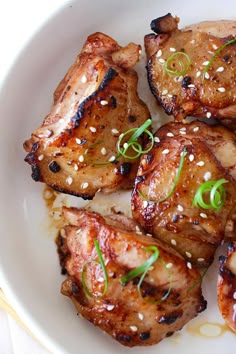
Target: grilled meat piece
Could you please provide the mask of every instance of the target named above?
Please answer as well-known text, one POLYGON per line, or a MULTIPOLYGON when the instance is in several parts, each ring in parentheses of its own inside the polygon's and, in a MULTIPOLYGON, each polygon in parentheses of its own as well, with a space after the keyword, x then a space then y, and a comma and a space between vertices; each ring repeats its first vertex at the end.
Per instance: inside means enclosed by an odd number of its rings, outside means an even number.
POLYGON ((219 260, 220 261, 220 265, 218 278, 217 293, 218 305, 223 317, 230 328, 236 333, 236 242, 228 244, 228 252, 227 256, 221 256, 219 260))
POLYGON ((199 280, 200 275, 198 271, 190 267, 178 253, 170 247, 149 236, 142 233, 133 220, 121 215, 103 217, 98 214, 72 208, 64 208, 64 215, 69 224, 62 229, 61 234, 68 248, 69 255, 65 264, 69 277, 62 283, 62 293, 70 298, 81 315, 106 332, 123 345, 131 347, 137 345, 149 345, 157 343, 174 331, 181 329, 184 325, 206 307, 206 302, 202 295, 199 280), (139 294, 137 286, 139 278, 133 279, 125 285, 121 285, 121 278, 130 271, 138 267, 148 260, 153 253, 144 249, 149 246, 156 246, 159 251, 159 257, 152 265, 144 279, 141 288, 143 298, 139 294), (100 264, 90 260, 98 261, 98 257, 93 240, 98 241, 108 276, 108 288, 104 295, 100 296, 104 289, 104 274, 100 264), (82 273, 84 269, 85 283, 92 297, 88 295, 82 282, 82 273), (167 297, 161 301, 162 296, 167 297))
POLYGON ((28 153, 25 160, 32 166, 32 176, 34 180, 43 182, 55 189, 62 192, 80 196, 86 199, 91 199, 97 191, 101 189, 107 194, 118 189, 131 187, 137 170, 138 159, 130 160, 120 157, 116 162, 117 151, 116 147, 119 135, 129 129, 139 127, 150 116, 147 107, 139 98, 137 94, 137 74, 132 68, 139 58, 140 47, 132 42, 123 48, 118 45, 116 41, 102 33, 96 33, 89 36, 75 62, 57 88, 54 94, 54 105, 51 112, 45 119, 41 127, 35 130, 29 140, 23 145, 28 153))
POLYGON ((147 65, 148 79, 152 93, 168 115, 173 115, 176 120, 181 120, 188 116, 193 116, 207 118, 211 117, 218 118, 227 124, 236 126, 236 98, 235 94, 236 86, 236 42, 228 45, 216 55, 208 70, 204 78, 204 70, 206 70, 206 66, 218 49, 228 41, 233 39, 236 34, 236 21, 225 21, 205 22, 185 28, 181 30, 177 29, 179 19, 173 17, 169 14, 158 19, 152 21, 151 28, 158 34, 149 34, 145 36, 145 47, 148 61, 147 65), (175 73, 167 72, 166 66, 175 73))
MULTIPOLYGON (((187 124, 172 122, 162 126, 156 133, 156 142, 152 150, 141 159, 132 196, 132 208, 133 216, 146 231, 177 249, 185 258, 199 266, 207 266, 212 262, 216 248, 222 241, 223 237, 231 237, 231 241, 236 235, 236 135, 222 126, 210 126, 201 122, 195 122, 187 124), (226 200, 220 211, 193 206, 193 200, 196 192, 203 183, 209 180, 217 181, 224 178, 229 182, 222 185, 226 192, 226 200), (158 203, 159 200, 168 196, 174 185, 184 147, 186 148, 186 154, 177 184, 174 189, 174 193, 162 202, 158 203)), ((205 202, 209 204, 209 195, 204 193, 203 198, 205 202)))

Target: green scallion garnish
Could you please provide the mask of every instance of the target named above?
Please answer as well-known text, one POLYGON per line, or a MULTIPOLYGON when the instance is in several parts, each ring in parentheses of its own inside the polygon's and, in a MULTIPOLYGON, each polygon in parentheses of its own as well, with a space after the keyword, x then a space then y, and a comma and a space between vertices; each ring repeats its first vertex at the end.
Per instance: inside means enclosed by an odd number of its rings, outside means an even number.
POLYGON ((224 178, 217 181, 212 181, 214 180, 207 181, 201 184, 196 193, 193 200, 193 205, 197 207, 199 206, 200 207, 204 209, 212 209, 216 211, 219 211, 224 204, 225 202, 226 196, 226 192, 224 187, 223 186, 224 183, 228 183, 228 181, 224 178), (206 199, 208 199, 207 203, 206 199))
POLYGON ((205 76, 209 69, 215 59, 223 49, 227 46, 232 44, 236 42, 236 37, 232 39, 223 44, 220 48, 218 48, 212 56, 209 62, 206 66, 203 72, 203 81, 205 78, 205 76))
POLYGON ((176 52, 171 55, 170 55, 166 61, 164 66, 164 70, 168 73, 172 75, 181 75, 185 74, 188 70, 190 66, 191 62, 189 57, 186 53, 182 52, 176 52))
POLYGON ((169 193, 164 197, 160 199, 155 201, 156 200, 151 200, 146 197, 142 192, 138 190, 139 195, 145 200, 149 202, 156 203, 160 203, 166 200, 171 197, 171 196, 174 192, 179 181, 180 175, 183 167, 184 161, 184 159, 187 153, 186 148, 186 146, 184 146, 183 150, 182 150, 179 164, 175 179, 172 187, 169 193))
POLYGON ((99 299, 103 297, 106 293, 108 289, 108 276, 106 268, 101 251, 99 245, 98 241, 95 238, 94 243, 95 247, 98 257, 98 261, 96 260, 88 260, 84 265, 82 269, 82 277, 81 275, 82 280, 82 284, 85 292, 87 296, 92 298, 95 299, 99 299), (89 263, 95 263, 100 264, 101 267, 103 271, 104 277, 104 288, 102 294, 98 296, 93 295, 88 288, 86 284, 85 274, 86 272, 86 268, 89 263))

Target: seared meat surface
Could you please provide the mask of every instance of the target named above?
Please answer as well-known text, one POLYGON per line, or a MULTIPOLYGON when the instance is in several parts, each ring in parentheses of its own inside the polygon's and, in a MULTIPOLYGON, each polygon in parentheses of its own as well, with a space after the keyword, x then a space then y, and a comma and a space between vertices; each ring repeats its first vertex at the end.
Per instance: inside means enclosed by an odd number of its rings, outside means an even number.
POLYGON ((220 265, 218 278, 217 293, 218 305, 223 317, 230 328, 236 333, 236 242, 228 244, 228 252, 227 256, 220 256, 220 265))
POLYGON ((64 255, 68 252, 65 266, 69 277, 62 283, 62 293, 71 299, 80 314, 125 346, 148 345, 157 343, 173 332, 180 329, 199 312, 205 310, 206 304, 201 292, 200 276, 199 272, 191 267, 175 250, 140 231, 134 221, 124 216, 116 215, 103 217, 98 214, 72 208, 64 208, 64 215, 68 223, 60 232, 60 246, 64 255), (140 276, 129 281, 125 285, 121 285, 121 278, 131 270, 136 269, 150 258, 152 252, 145 249, 149 246, 155 246, 159 251, 159 257, 152 265, 146 275, 141 286, 142 297, 139 293, 137 286, 140 276), (108 287, 106 292, 101 296, 104 290, 104 274, 98 260, 98 256, 93 240, 97 240, 104 262, 108 278, 108 287), (86 292, 82 280, 82 272, 84 271, 84 279, 91 296, 86 292))
POLYGON ((130 160, 120 157, 116 161, 117 151, 116 147, 119 135, 129 129, 141 126, 149 116, 149 112, 146 106, 139 98, 137 94, 137 74, 132 68, 139 59, 140 46, 132 43, 123 48, 118 45, 116 41, 102 33, 96 33, 89 36, 76 60, 55 91, 53 108, 40 127, 33 132, 31 138, 23 145, 28 154, 25 159, 32 167, 32 176, 34 180, 44 182, 56 190, 91 199, 98 190, 109 193, 121 188, 131 188, 137 169, 138 159, 130 160))
POLYGON ((174 18, 170 14, 152 21, 151 27, 157 34, 149 34, 145 36, 145 45, 148 62, 147 64, 148 78, 151 90, 159 103, 164 109, 167 114, 173 115, 176 120, 181 120, 188 116, 192 116, 209 118, 210 117, 220 119, 230 125, 236 125, 236 97, 235 93, 236 87, 236 42, 228 45, 216 55, 215 54, 219 48, 230 40, 232 40, 236 34, 236 21, 225 21, 205 22, 179 30, 178 27, 179 18, 174 18), (212 60, 213 55, 215 55, 214 59, 205 73, 208 62, 212 60))
MULTIPOLYGON (((229 237, 233 240, 236 236, 236 135, 222 126, 209 126, 205 123, 197 122, 187 124, 172 122, 162 126, 156 133, 156 142, 152 150, 147 154, 142 156, 132 195, 132 208, 133 216, 147 232, 151 233, 156 237, 169 244, 177 250, 188 260, 199 266, 207 266, 212 262, 216 248, 220 245, 224 237, 229 237), (194 197, 199 187, 207 181, 219 181, 221 178, 228 181, 223 184, 226 194, 226 198, 223 207, 218 211, 212 208, 208 209, 198 206, 193 206, 194 197), (169 194, 174 185, 182 153, 187 154, 184 158, 178 181, 171 196, 167 197, 164 201, 158 202, 169 194)), ((203 195, 204 202, 209 204, 209 192, 203 195)))

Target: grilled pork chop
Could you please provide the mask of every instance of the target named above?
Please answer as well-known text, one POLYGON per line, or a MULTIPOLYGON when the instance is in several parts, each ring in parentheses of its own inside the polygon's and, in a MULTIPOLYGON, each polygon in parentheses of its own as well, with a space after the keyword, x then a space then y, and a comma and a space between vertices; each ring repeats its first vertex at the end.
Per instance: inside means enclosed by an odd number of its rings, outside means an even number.
POLYGON ((220 264, 218 280, 217 291, 218 305, 223 317, 230 328, 236 333, 236 242, 228 244, 228 256, 220 256, 220 264))
POLYGON ((103 217, 98 214, 72 208, 64 208, 64 215, 70 225, 62 229, 60 239, 60 247, 67 258, 65 265, 69 276, 62 284, 62 293, 70 298, 81 315, 106 332, 123 345, 131 347, 137 345, 149 345, 157 343, 173 332, 180 329, 199 312, 205 310, 206 302, 202 296, 198 271, 189 266, 177 252, 170 247, 147 235, 138 229, 133 220, 124 216, 114 216, 103 217), (156 247, 159 251, 159 258, 153 263, 142 282, 140 295, 137 286, 140 276, 128 281, 125 285, 121 285, 121 278, 131 270, 135 269, 146 262, 153 255, 152 251, 147 251, 146 247, 156 247), (93 240, 97 240, 103 259, 108 277, 108 287, 104 295, 104 274, 98 260, 98 256, 93 240), (84 281, 90 294, 85 289, 82 279, 82 273, 84 273, 84 281))
MULTIPOLYGON (((172 122, 164 125, 157 131, 156 136, 157 141, 151 151, 142 157, 132 195, 132 206, 133 216, 142 226, 148 232, 175 248, 188 260, 199 266, 207 266, 212 262, 216 248, 222 241, 225 236, 235 240, 236 233, 236 135, 222 126, 210 126, 204 123, 198 122, 187 124, 172 122), (194 197, 199 187, 207 181, 218 181, 224 178, 227 182, 223 184, 226 194, 225 202, 220 210, 206 209, 199 205, 193 206, 194 197), (180 161, 182 153, 186 154, 183 161, 183 165, 179 171, 180 161), (180 174, 176 184, 176 177, 178 169, 180 174), (174 193, 166 197, 174 187, 174 193), (164 201, 158 201, 164 198, 164 201)), ((203 201, 209 205, 209 192, 203 194, 203 201)))
POLYGON ((89 36, 76 60, 55 91, 53 108, 40 127, 33 132, 31 138, 25 142, 24 147, 28 154, 25 159, 32 166, 32 176, 34 180, 43 182, 55 189, 62 192, 80 196, 86 199, 91 199, 98 190, 109 193, 121 188, 131 188, 137 169, 138 159, 130 160, 122 157, 117 158, 117 143, 119 135, 129 129, 141 126, 149 116, 149 112, 146 106, 139 98, 137 94, 137 74, 132 68, 139 59, 140 46, 132 43, 123 48, 118 45, 116 41, 102 33, 96 33, 89 36))
POLYGON ((193 116, 207 118, 217 118, 226 123, 236 128, 236 97, 235 93, 236 87, 236 43, 235 39, 236 31, 236 21, 216 21, 204 22, 179 30, 178 27, 179 18, 174 18, 169 14, 152 21, 151 28, 157 34, 149 34, 145 36, 145 45, 148 62, 147 65, 148 79, 152 93, 168 115, 173 115, 176 120, 181 120, 188 116, 193 116), (235 40, 218 53, 217 52, 221 46, 232 40, 235 40), (206 66, 212 61, 209 67, 206 66))

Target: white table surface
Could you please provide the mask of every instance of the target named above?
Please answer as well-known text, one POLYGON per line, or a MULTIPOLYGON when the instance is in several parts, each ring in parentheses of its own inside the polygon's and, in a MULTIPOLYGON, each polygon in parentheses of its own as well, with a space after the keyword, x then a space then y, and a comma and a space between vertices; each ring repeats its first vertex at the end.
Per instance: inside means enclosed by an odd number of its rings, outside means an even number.
MULTIPOLYGON (((26 0, 0 0, 0 41, 1 45, 0 64, 0 87, 3 82, 6 75, 11 66, 14 65, 14 61, 23 47, 32 37, 35 32, 50 16, 55 10, 65 3, 70 2, 67 0, 42 0, 38 1, 26 0)), ((34 338, 24 329, 5 311, 0 308, 0 354, 49 354, 49 352, 34 338)), ((0 280, 0 288, 4 289, 4 285, 0 280)))

